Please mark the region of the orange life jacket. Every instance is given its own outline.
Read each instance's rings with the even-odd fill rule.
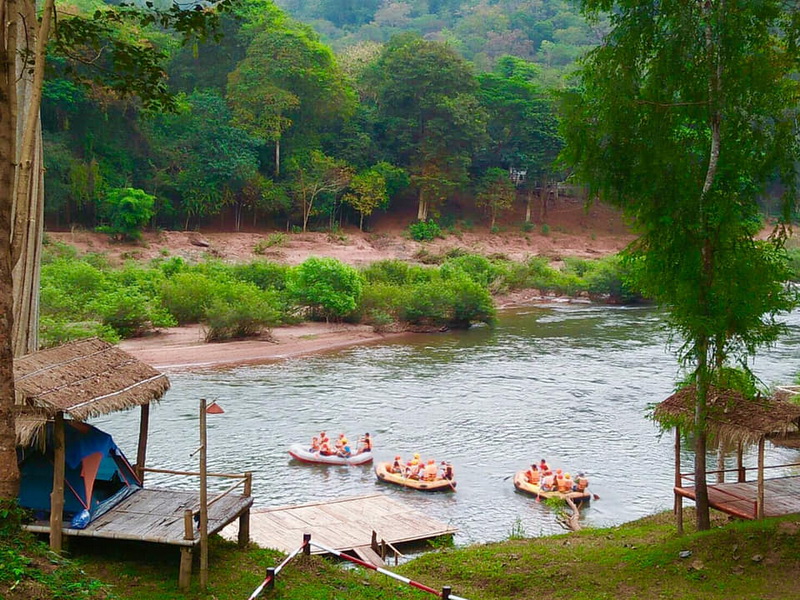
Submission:
[[[565,492],[570,491],[570,486],[569,481],[562,477],[557,478],[557,483],[558,491],[561,492]]]
[[[541,476],[540,471],[536,470],[527,470],[527,476],[528,482],[532,484],[539,484]]]
[[[425,466],[425,478],[428,480],[435,480],[437,476],[438,468],[436,464],[429,464]]]

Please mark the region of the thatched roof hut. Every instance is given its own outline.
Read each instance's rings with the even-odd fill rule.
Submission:
[[[17,413],[17,441],[22,445],[30,445],[45,421],[52,419],[59,413],[79,421],[116,411],[147,405],[161,398],[170,386],[168,377],[115,346],[96,338],[73,342],[57,347],[36,352],[15,360],[14,367]]]
[[[739,483],[746,483],[746,470],[743,463],[743,446],[758,444],[757,487],[754,516],[761,519],[764,515],[764,464],[765,440],[770,439],[780,444],[782,440],[792,440],[800,436],[800,405],[790,401],[794,394],[787,392],[780,392],[770,397],[749,398],[735,390],[719,388],[711,386],[707,395],[707,435],[720,449],[718,470],[704,473],[716,473],[718,485],[724,483],[726,470],[724,464],[724,448],[736,449],[737,459],[737,479]],[[682,497],[694,498],[694,486],[684,486],[680,470],[681,454],[681,431],[688,432],[693,430],[697,392],[696,386],[689,384],[656,406],[653,412],[653,418],[666,428],[675,427],[675,509],[679,531],[682,531]]]
[[[713,386],[709,389],[707,398],[708,416],[708,435],[724,447],[732,448],[741,445],[755,445],[764,437],[768,438],[790,436],[800,431],[800,405],[787,400],[792,396],[788,394],[777,394],[771,397],[748,398],[736,390],[718,388]],[[678,426],[686,431],[693,427],[696,393],[696,386],[690,385],[678,391],[656,406],[653,412],[654,419],[666,427]]]

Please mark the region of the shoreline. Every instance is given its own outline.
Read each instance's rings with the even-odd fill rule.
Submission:
[[[270,334],[254,339],[216,343],[204,342],[204,329],[200,324],[164,329],[154,335],[122,340],[118,346],[127,353],[161,371],[171,372],[213,368],[231,368],[243,365],[262,364],[314,354],[319,354],[358,345],[380,342],[401,337],[407,333],[376,333],[371,326],[354,324],[305,322],[300,324],[271,329]]]
[[[382,333],[375,332],[370,325],[339,323],[304,322],[300,324],[273,328],[269,334],[265,334],[258,338],[234,341],[208,343],[204,341],[205,329],[199,324],[163,329],[152,335],[122,340],[118,346],[136,358],[161,371],[172,372],[189,371],[199,369],[232,368],[245,365],[265,364],[293,358],[336,351],[344,348],[388,341],[415,334],[409,331]],[[592,304],[587,298],[551,297],[541,295],[537,290],[522,290],[496,298],[498,312],[531,306],[540,306],[550,304]]]

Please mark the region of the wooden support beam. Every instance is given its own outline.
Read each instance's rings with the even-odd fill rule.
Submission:
[[[746,482],[746,471],[744,466],[743,457],[743,444],[739,443],[737,450],[737,467],[738,475],[737,480],[740,484]]]
[[[190,588],[192,565],[193,554],[192,552],[193,548],[189,547],[181,546],[180,549],[181,556],[180,560],[178,588],[182,591],[186,591]]]
[[[758,447],[758,470],[757,493],[756,514],[756,518],[761,519],[764,517],[764,462],[765,438],[763,435],[759,440]]]
[[[53,483],[50,499],[50,548],[56,552],[61,552],[63,541],[62,537],[65,478],[65,421],[63,412],[58,412],[55,418],[53,428],[54,452],[54,460]]]
[[[717,451],[717,475],[716,480],[718,484],[725,483],[725,452],[721,443],[719,443]]]
[[[682,487],[681,474],[681,449],[680,428],[675,426],[674,462],[675,463],[674,484],[675,489]],[[683,497],[675,491],[674,496],[674,513],[676,518],[677,534],[683,535]]]
[[[146,454],[149,425],[149,404],[141,404],[139,436],[137,449],[136,472],[139,482],[143,483],[144,479],[144,471],[146,460]]]
[[[239,518],[238,537],[237,541],[240,548],[244,548],[248,545],[250,538],[250,511],[248,508]],[[245,482],[243,495],[246,497],[250,497],[252,493],[252,472],[245,472]]]

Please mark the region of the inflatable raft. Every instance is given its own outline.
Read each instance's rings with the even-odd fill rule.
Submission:
[[[375,470],[377,477],[380,481],[402,486],[423,491],[455,491],[457,481],[445,479],[439,479],[430,481],[407,478],[400,474],[391,473],[390,469],[392,464],[391,462],[381,462],[376,464]]]
[[[353,466],[366,464],[373,461],[373,457],[372,452],[365,452],[345,458],[337,455],[322,455],[317,452],[310,451],[307,446],[300,444],[293,444],[288,451],[293,458],[299,461],[307,463],[337,465],[348,465]]]
[[[587,490],[564,493],[556,491],[541,491],[539,484],[532,484],[528,482],[525,474],[526,470],[522,470],[515,473],[514,478],[514,487],[521,492],[534,496],[540,499],[544,499],[557,498],[563,500],[569,498],[577,504],[590,502],[591,498],[591,494]]]

